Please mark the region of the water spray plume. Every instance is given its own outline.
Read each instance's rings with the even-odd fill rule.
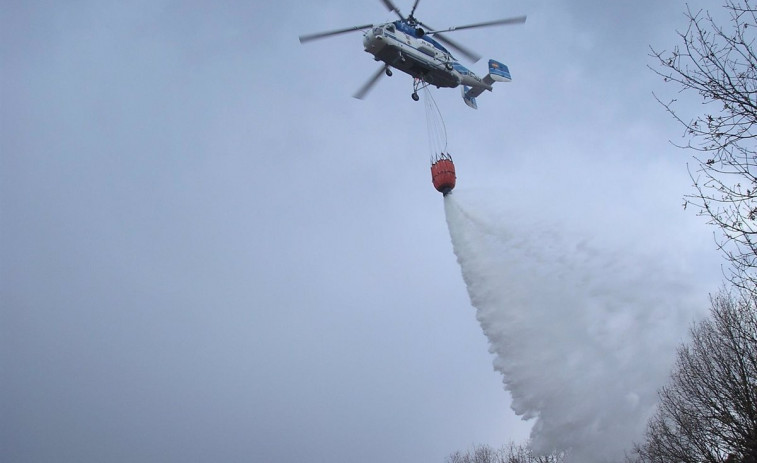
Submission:
[[[498,217],[475,197],[458,191],[445,197],[445,209],[453,246],[478,320],[494,354],[494,368],[502,374],[505,387],[511,394],[513,410],[525,419],[533,420],[531,443],[535,452],[568,451],[568,461],[585,463],[621,461],[634,440],[639,440],[657,401],[656,391],[667,380],[677,346],[684,338],[691,319],[705,307],[706,292],[695,291],[675,250],[662,251],[654,245],[619,243],[611,231],[622,224],[572,228],[557,211],[535,210],[513,204]]]

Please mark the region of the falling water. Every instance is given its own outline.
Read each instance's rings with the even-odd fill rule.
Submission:
[[[477,318],[494,354],[494,368],[502,374],[504,386],[512,396],[512,410],[533,422],[531,441],[534,451],[568,450],[569,461],[589,463],[622,460],[625,451],[642,436],[645,424],[656,404],[658,388],[666,382],[676,348],[684,338],[691,320],[703,310],[708,290],[696,290],[684,255],[663,243],[624,241],[617,232],[624,224],[576,226],[557,211],[535,210],[513,205],[488,209],[481,198],[457,192],[445,197],[445,211],[453,245]]]

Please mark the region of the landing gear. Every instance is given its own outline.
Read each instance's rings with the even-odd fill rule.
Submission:
[[[388,67],[386,67],[385,70],[385,74],[389,77],[391,77],[393,75],[392,70]]]
[[[414,81],[413,88],[413,92],[411,96],[414,101],[419,101],[418,89],[419,90],[425,88],[429,85],[429,84],[422,79],[420,78],[415,78]]]

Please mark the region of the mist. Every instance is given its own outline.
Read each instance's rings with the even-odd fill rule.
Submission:
[[[525,208],[490,191],[456,191],[445,198],[445,212],[454,249],[477,318],[494,354],[494,368],[501,374],[505,389],[512,395],[512,409],[525,420],[532,420],[531,445],[536,452],[568,451],[568,462],[618,461],[642,435],[646,421],[655,408],[658,389],[667,379],[677,345],[684,339],[690,322],[700,315],[706,296],[693,269],[691,250],[675,245],[674,237],[661,231],[645,240],[629,240],[627,231],[638,217],[631,214],[626,221],[608,220],[601,223],[582,220],[581,210],[546,204],[537,209]]]

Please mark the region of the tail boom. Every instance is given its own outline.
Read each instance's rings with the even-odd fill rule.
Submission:
[[[474,109],[477,109],[476,97],[477,97],[485,90],[492,91],[492,85],[496,82],[509,82],[512,80],[509,68],[504,64],[491,59],[489,61],[489,72],[480,82],[486,85],[466,86],[465,84],[462,88],[462,96],[466,105]]]

